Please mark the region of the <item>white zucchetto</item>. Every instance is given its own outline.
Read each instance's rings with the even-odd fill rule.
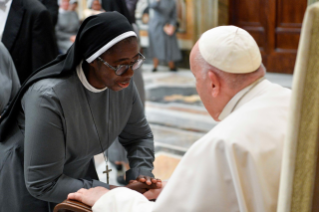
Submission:
[[[250,73],[256,71],[260,67],[262,60],[260,51],[258,46],[256,42],[252,36],[246,31],[240,28],[233,26],[220,26],[207,31],[203,34],[199,40],[199,50],[202,56],[206,62],[215,67],[225,72],[239,74]]]

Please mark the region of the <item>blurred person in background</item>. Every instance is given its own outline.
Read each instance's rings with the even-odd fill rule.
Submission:
[[[135,13],[137,2],[138,4],[138,0],[125,0],[128,11],[130,15],[130,17],[132,21],[132,23],[136,23]]]
[[[181,60],[182,56],[180,50],[178,46],[176,35],[177,17],[176,5],[175,0],[157,0],[149,5],[150,9],[154,11],[154,15],[151,16],[149,22],[148,36],[149,38],[149,55],[153,60],[153,66],[154,64],[153,72],[156,72],[159,62],[159,60],[167,62],[171,71],[177,71],[175,64],[175,62]]]
[[[70,0],[69,5],[69,10],[72,11],[77,11],[78,5],[78,1],[76,0]]]
[[[9,52],[16,68],[19,79],[21,84],[34,72],[39,68],[52,60],[57,56],[58,52],[54,30],[50,13],[48,11],[42,3],[37,0],[0,0],[0,39]]]
[[[80,21],[78,17],[78,14],[74,11],[70,11],[69,8],[70,4],[70,0],[61,0],[60,3],[59,14],[58,21],[56,27],[56,32],[57,42],[59,50],[62,54],[66,53],[70,46],[74,43],[77,32],[80,26]]]
[[[104,12],[106,11],[102,9],[101,0],[88,0],[87,5],[88,9],[85,9],[83,13],[84,15],[83,14],[83,19],[84,19],[90,16],[99,14],[100,13]]]
[[[126,17],[131,24],[133,23],[133,21],[126,5],[126,4],[125,0],[102,0],[102,8],[106,11],[116,11],[120,13]]]

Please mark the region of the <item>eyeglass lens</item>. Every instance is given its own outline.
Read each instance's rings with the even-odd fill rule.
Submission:
[[[126,65],[122,65],[124,66],[120,66],[117,70],[116,73],[117,75],[121,75],[125,73],[128,69],[131,66]],[[132,66],[132,70],[134,71],[138,69],[142,65],[143,61],[144,60],[140,59],[136,61]]]

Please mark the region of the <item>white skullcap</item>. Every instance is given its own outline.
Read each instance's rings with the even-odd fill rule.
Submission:
[[[240,28],[233,26],[220,26],[207,31],[203,34],[199,40],[199,50],[202,56],[206,62],[215,67],[225,72],[238,74],[243,73],[250,73],[257,70],[260,66],[262,60],[260,51],[258,46],[256,42],[250,34],[246,31]]]

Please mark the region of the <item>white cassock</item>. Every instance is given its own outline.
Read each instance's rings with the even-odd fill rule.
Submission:
[[[117,188],[110,191],[97,201],[93,208],[93,212],[111,212],[116,211],[135,212],[166,211],[183,212],[206,212],[210,211],[223,212],[276,212],[284,137],[286,136],[287,121],[291,91],[278,85],[272,83],[267,80],[262,80],[257,84],[247,87],[235,95],[224,108],[220,116],[221,122],[207,134],[196,142],[186,153],[170,179],[155,203],[149,201],[142,195],[126,188]]]

